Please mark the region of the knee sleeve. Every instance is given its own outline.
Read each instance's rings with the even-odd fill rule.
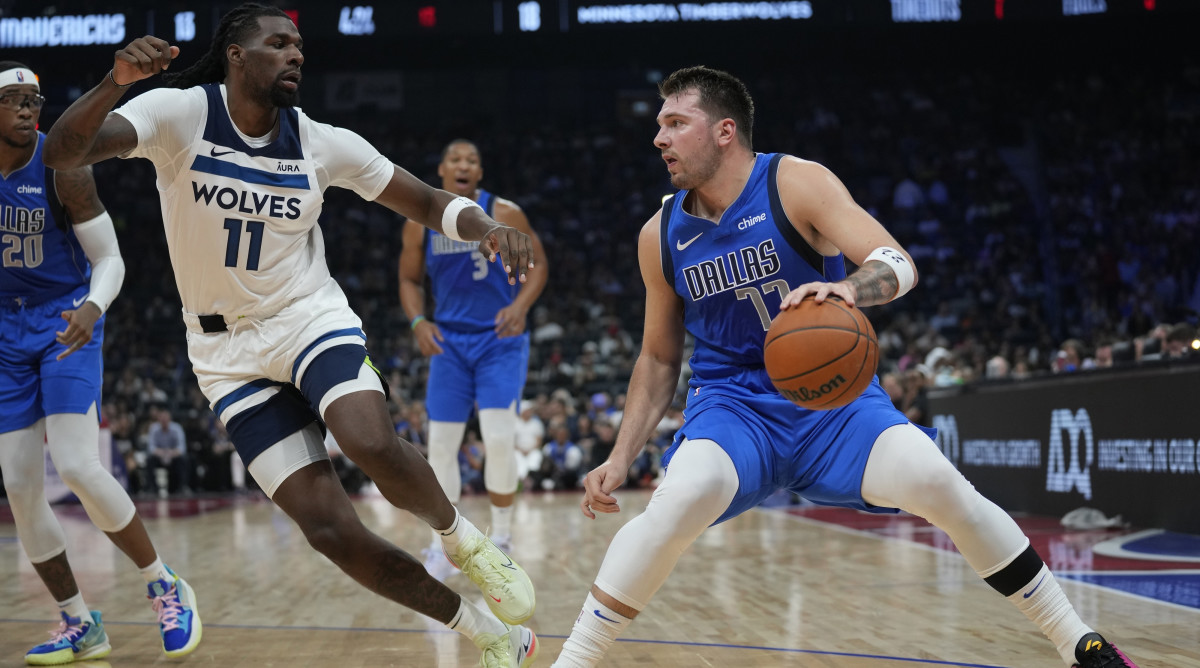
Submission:
[[[885,429],[876,442],[863,475],[862,497],[873,505],[899,508],[925,519],[948,534],[958,550],[977,573],[987,574],[1011,561],[1028,547],[1029,542],[1012,518],[992,502],[981,495],[943,455],[931,439],[910,423]]]
[[[430,421],[428,428],[428,462],[447,497],[453,503],[458,503],[461,497],[461,475],[458,464],[458,454],[465,434],[466,424],[457,422]]]
[[[703,532],[725,512],[738,490],[738,476],[732,460],[714,441],[703,439],[683,442],[671,460],[664,482],[656,489],[645,511],[627,524],[617,533],[609,547],[596,580],[598,587],[622,603],[638,610],[642,610],[668,577],[679,557]]]
[[[486,451],[485,486],[488,491],[497,494],[511,494],[516,492],[518,484],[518,470],[515,446],[516,413],[511,409],[481,409],[479,413],[481,436]]]
[[[44,495],[45,464],[43,446],[45,438],[45,422],[40,420],[29,427],[0,434],[0,467],[9,504],[14,517],[17,533],[27,557],[35,564],[46,561],[65,551],[65,536]]]
[[[92,522],[104,532],[112,533],[125,528],[134,517],[136,510],[127,492],[99,462],[99,432],[95,403],[86,414],[50,414],[46,419],[47,442],[55,467],[63,481],[79,499]]]

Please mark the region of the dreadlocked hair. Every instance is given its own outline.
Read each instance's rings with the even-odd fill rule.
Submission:
[[[197,85],[222,81],[226,75],[227,63],[226,53],[229,45],[239,43],[258,29],[257,20],[261,17],[279,17],[290,18],[285,12],[277,7],[248,2],[230,11],[222,17],[207,53],[189,67],[180,71],[164,75],[163,81],[166,86],[177,88],[189,88]]]

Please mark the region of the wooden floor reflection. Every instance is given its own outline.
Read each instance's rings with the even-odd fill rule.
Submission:
[[[610,653],[605,666],[693,666],[873,668],[932,665],[1007,667],[1061,666],[1055,651],[1030,622],[982,583],[956,554],[759,509],[708,531],[681,560],[672,578]],[[143,585],[133,566],[77,511],[60,509],[76,576],[91,606],[102,610],[114,650],[107,660],[74,665],[128,667],[160,665],[341,668],[403,666],[443,668],[476,665],[479,652],[463,637],[362,589],[309,547],[292,522],[266,501],[243,500],[183,518],[151,505],[142,513],[164,559],[195,587],[205,628],[204,641],[194,654],[179,663],[163,658]],[[543,642],[536,666],[549,666],[563,644],[611,537],[623,522],[645,506],[648,492],[622,493],[623,514],[590,522],[579,513],[575,495],[529,495],[518,499],[514,556],[529,571],[538,589],[538,612],[530,623]],[[1085,620],[1116,641],[1143,668],[1200,668],[1200,610],[1144,599],[1064,579],[1063,586]],[[0,526],[0,625],[0,666],[22,665],[22,655],[53,627],[54,605],[20,549],[12,523]],[[415,554],[429,541],[424,525],[375,496],[356,502],[361,516],[370,528]],[[459,507],[481,525],[488,523],[485,497],[467,497]],[[446,583],[460,592],[478,596],[466,578],[457,575]]]

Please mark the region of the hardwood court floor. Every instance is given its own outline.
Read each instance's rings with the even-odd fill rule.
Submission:
[[[608,656],[607,666],[892,668],[904,666],[1053,667],[1062,665],[1052,647],[1020,613],[984,585],[956,554],[911,542],[847,529],[777,511],[755,510],[707,532],[681,560],[673,576]],[[205,631],[201,647],[181,662],[167,661],[161,654],[152,614],[136,569],[73,507],[56,508],[66,530],[74,572],[91,606],[101,609],[114,649],[109,659],[75,665],[126,667],[161,665],[343,668],[401,666],[450,668],[477,664],[480,654],[467,640],[436,623],[367,592],[310,549],[292,522],[266,501],[241,499],[229,501],[139,503],[161,555],[196,588]],[[518,500],[514,556],[530,573],[538,589],[537,613],[531,622],[543,645],[534,666],[549,666],[562,646],[614,531],[645,506],[649,493],[622,492],[623,513],[590,522],[579,513],[576,494],[526,495]],[[1200,609],[1160,602],[1064,579],[1062,585],[1086,621],[1114,639],[1143,668],[1200,668]],[[21,665],[23,653],[53,627],[54,606],[16,540],[12,523],[0,522],[0,666]],[[374,496],[355,502],[366,525],[413,553],[430,540],[425,525]],[[486,497],[466,497],[459,506],[481,526],[488,522]],[[458,591],[480,598],[469,582],[459,574],[447,582]],[[179,517],[179,507],[199,512]]]

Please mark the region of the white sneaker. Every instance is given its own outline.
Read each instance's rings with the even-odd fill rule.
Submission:
[[[424,559],[423,564],[428,573],[434,578],[440,582],[444,582],[459,571],[452,562],[448,558],[443,550],[430,547],[422,550],[421,554]]]
[[[529,629],[520,625],[510,627],[505,635],[483,634],[474,641],[484,651],[479,665],[483,668],[524,668],[531,665],[539,650],[537,636]]]

